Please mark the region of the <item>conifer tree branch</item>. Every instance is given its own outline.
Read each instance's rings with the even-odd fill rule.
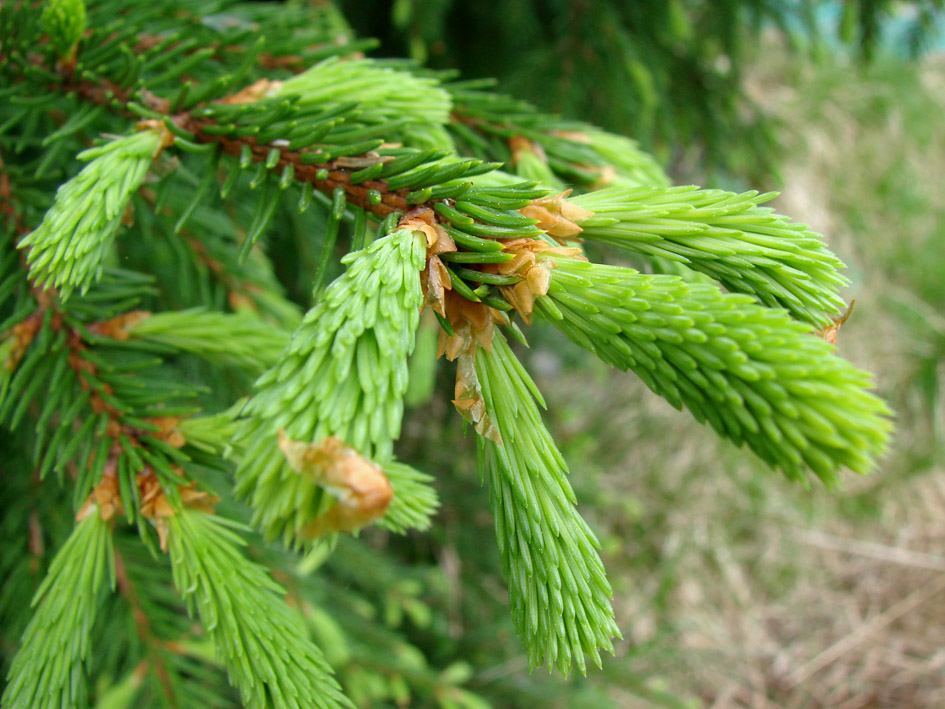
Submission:
[[[622,369],[632,369],[653,390],[678,408],[686,406],[700,422],[708,422],[717,433],[741,445],[746,442],[759,456],[794,479],[803,480],[805,467],[829,484],[837,483],[837,470],[844,466],[864,474],[884,451],[890,427],[885,404],[867,391],[869,376],[833,354],[831,346],[781,310],[760,307],[740,294],[724,294],[710,284],[685,282],[674,276],[640,274],[634,270],[539,254],[553,263],[547,295],[538,301],[537,309],[576,343],[598,354],[603,360]]]
[[[280,363],[264,374],[256,383],[257,393],[246,407],[236,443],[245,447],[237,468],[237,493],[249,497],[257,522],[271,537],[281,533],[288,540],[325,533],[321,521],[331,500],[324,497],[317,480],[279,453],[277,434],[283,431],[288,440],[317,443],[336,436],[358,453],[383,467],[392,459],[392,444],[399,434],[406,384],[407,358],[412,349],[421,306],[420,273],[424,263],[424,234],[402,229],[372,243],[367,249],[347,256],[348,271],[333,282],[296,331]],[[399,513],[395,526],[407,521]],[[397,491],[409,495],[408,488]]]
[[[247,707],[263,709],[269,706],[330,709],[353,706],[343,695],[320,651],[308,638],[282,598],[283,589],[270,578],[261,567],[246,560],[239,548],[244,545],[242,539],[217,518],[184,508],[170,520],[169,546],[175,584],[187,602],[190,612],[198,614],[227,668],[232,683],[238,687]]]
[[[175,351],[195,354],[222,367],[234,367],[256,371],[261,371],[275,364],[288,342],[288,337],[284,331],[248,313],[227,314],[199,309],[190,309],[181,311],[167,311],[133,319],[124,331],[125,337],[169,346]]]
[[[336,189],[343,189],[349,204],[362,208],[381,219],[393,213],[405,213],[408,208],[406,188],[391,191],[385,181],[368,180],[358,184],[352,184],[351,174],[366,167],[362,164],[356,169],[343,167],[338,161],[311,163],[303,162],[303,156],[312,152],[279,149],[279,157],[271,169],[279,169],[282,173],[291,166],[296,182],[308,182],[325,195],[332,195]],[[183,129],[193,133],[199,143],[219,145],[226,154],[239,158],[244,154],[244,147],[248,148],[253,162],[266,164],[273,149],[272,145],[259,145],[254,136],[238,139],[212,135],[205,132],[205,126],[216,124],[184,116],[174,118]],[[378,157],[366,153],[358,157],[369,163],[379,161]],[[380,200],[371,195],[372,191],[380,194]]]
[[[153,670],[159,696],[194,686],[195,706],[222,689],[222,675],[206,680],[209,642],[190,639],[182,609],[166,578],[167,609],[148,586],[164,571],[143,553],[167,550],[175,583],[248,706],[350,706],[308,633],[313,629],[357,702],[409,701],[410,687],[445,704],[477,706],[453,671],[428,666],[399,630],[364,628],[363,605],[381,607],[393,627],[404,613],[423,628],[430,608],[401,567],[339,533],[373,523],[393,532],[428,528],[439,502],[430,477],[394,459],[420,311],[428,305],[440,322],[440,353],[459,363],[453,404],[477,430],[482,477],[487,479],[514,624],[534,665],[583,670],[619,637],[594,534],[577,512],[565,462],[540,418],[541,395],[507,344],[536,313],[612,365],[635,371],[653,390],[797,479],[809,469],[831,484],[842,466],[863,471],[883,449],[890,427],[867,376],[836,358],[809,326],[832,327],[841,265],[813,233],[758,206],[770,196],[670,188],[663,171],[630,140],[535,111],[531,106],[429,71],[358,58],[359,41],[334,45],[332,20],[295,21],[319,12],[300,2],[274,11],[235,4],[206,19],[203,3],[47,0],[42,20],[34,23],[25,4],[0,6],[1,146],[10,166],[0,164],[0,397],[1,455],[12,447],[41,481],[51,472],[70,475],[79,522],[57,559],[74,554],[77,534],[98,537],[123,514],[139,534],[119,537],[118,586],[143,644],[124,667],[106,659],[98,677],[121,677],[107,698],[135,696],[142,671]],[[81,682],[81,655],[35,649],[40,636],[88,644],[88,628],[48,609],[53,583],[78,594],[82,624],[95,617],[83,568],[60,573],[55,561],[17,662],[26,677],[52,672],[60,697]],[[245,557],[234,520],[242,514],[291,547],[328,534],[293,571],[271,575]],[[684,263],[731,290],[583,262],[581,239],[630,249],[663,268],[668,260]],[[360,567],[303,580],[335,544],[334,565]],[[278,569],[294,564],[286,553],[261,544],[253,553]],[[298,305],[312,281],[312,306],[300,323]],[[293,612],[273,578],[291,582]],[[221,491],[220,517],[212,516],[211,488]],[[245,373],[264,370],[249,397]],[[345,271],[328,284],[338,249]],[[33,690],[21,681],[12,691],[29,699]],[[571,197],[568,184],[591,192]]]
[[[597,553],[598,541],[576,509],[574,494],[566,477],[569,469],[544,426],[535,399],[543,403],[536,388],[500,333],[494,335],[490,351],[476,345],[475,359],[485,406],[503,442],[479,438],[480,474],[490,485],[490,500],[503,567],[509,586],[510,606],[516,628],[526,648],[531,668],[544,663],[567,674],[574,665],[584,674],[586,652],[599,668],[599,647],[613,654],[612,637],[620,637],[610,604],[611,588]]]
[[[837,291],[849,281],[838,272],[845,266],[824,244],[822,237],[803,225],[793,223],[769,209],[758,206],[777,195],[751,192],[740,194],[687,187],[629,189],[616,187],[572,198],[570,202],[590,212],[575,222],[581,227],[581,238],[680,262],[712,277],[731,290],[754,294],[766,305],[785,308],[798,318],[819,327],[829,326],[833,313],[842,311],[845,306]]]
[[[407,189],[389,190],[385,181],[367,180],[359,184],[352,184],[351,175],[365,165],[356,169],[346,168],[337,161],[303,162],[301,152],[279,149],[280,156],[275,165],[270,165],[269,169],[277,168],[283,171],[290,166],[294,169],[296,182],[308,182],[329,196],[338,187],[344,189],[350,203],[367,210],[382,219],[392,212],[407,212]],[[170,100],[145,92],[141,94],[144,108],[151,114],[165,116],[182,130],[193,135],[197,142],[221,146],[225,153],[238,158],[244,154],[244,149],[249,149],[253,162],[266,164],[273,149],[272,145],[260,145],[252,135],[237,139],[207,133],[208,128],[212,129],[217,122],[196,117],[189,111],[173,112]],[[59,67],[60,83],[52,84],[47,88],[66,94],[74,94],[83,101],[104,107],[126,117],[135,118],[141,116],[129,107],[135,97],[131,92],[102,77],[95,80],[75,77],[70,67]],[[374,156],[368,151],[361,155],[347,159],[349,163],[360,159],[369,163]],[[379,203],[371,192],[381,192]]]
[[[129,200],[140,185],[162,146],[163,136],[158,131],[145,130],[138,133],[83,152],[78,158],[91,161],[80,174],[65,184],[57,193],[56,201],[37,228],[19,240],[18,248],[29,249],[27,257],[32,280],[40,287],[51,285],[57,288],[61,299],[66,300],[75,288],[83,292],[99,277],[107,249],[118,228]]]
[[[87,700],[83,663],[88,655],[92,628],[104,585],[109,577],[114,586],[114,574],[110,532],[106,523],[94,509],[78,522],[72,534],[51,563],[49,571],[33,600],[36,610],[24,635],[22,644],[12,664],[2,700],[3,707],[11,709],[43,708],[56,709],[63,706],[86,706]]]
[[[28,375],[45,361],[56,362],[48,367],[52,382],[82,393],[71,399],[54,397],[43,402],[38,418],[40,428],[54,425],[53,416],[57,404],[72,413],[79,424],[75,442],[85,441],[79,466],[74,464],[75,445],[57,450],[54,442],[67,428],[68,420],[58,422],[57,433],[44,453],[39,475],[71,465],[78,470],[75,492],[81,518],[91,509],[98,509],[104,521],[124,512],[132,521],[135,512],[154,523],[163,539],[164,530],[162,517],[167,515],[166,496],[178,497],[177,485],[187,483],[178,466],[171,465],[167,458],[176,459],[184,441],[176,428],[179,418],[172,416],[140,416],[124,401],[90,345],[93,341],[128,340],[128,326],[148,317],[148,313],[133,311],[101,322],[81,324],[62,308],[62,303],[54,292],[32,288],[38,308],[12,329],[12,346],[3,367],[17,373],[9,387],[0,387],[0,418],[9,417],[15,428],[31,400],[38,396],[41,377],[28,382]],[[74,385],[66,384],[63,373],[69,371],[74,378]],[[190,500],[201,496],[189,490],[185,495]],[[28,355],[28,361],[20,368],[20,361]]]

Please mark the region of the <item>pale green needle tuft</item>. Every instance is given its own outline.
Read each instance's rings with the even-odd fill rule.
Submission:
[[[567,478],[568,468],[543,423],[535,399],[538,391],[500,333],[495,333],[490,350],[477,349],[476,365],[486,408],[504,443],[500,444],[479,437],[480,474],[488,481],[498,546],[509,589],[509,600],[513,621],[525,647],[531,668],[545,663],[566,675],[575,664],[582,674],[586,671],[585,653],[600,667],[600,649],[613,653],[612,637],[620,637],[610,602],[612,592],[597,551],[599,544],[594,534],[575,508],[575,497]]]
[[[322,654],[305,632],[303,619],[290,609],[283,597],[285,592],[266,572],[264,568],[247,560],[240,549],[246,542],[218,517],[185,508],[169,519],[169,550],[175,586],[187,602],[189,613],[198,615],[227,670],[232,684],[239,688],[245,706],[254,709],[316,709],[334,709],[353,706],[343,694]]]
[[[715,279],[729,290],[755,295],[763,304],[786,308],[797,318],[822,327],[831,324],[830,317],[846,307],[837,290],[849,282],[838,271],[845,266],[825,245],[820,235],[760,205],[777,195],[748,192],[742,194],[691,187],[651,187],[629,188],[617,186],[572,198],[570,202],[593,212],[593,216],[576,220],[583,230],[580,238],[682,263]]]
[[[48,572],[34,597],[32,604],[36,609],[24,634],[20,648],[13,660],[2,702],[3,709],[59,709],[63,707],[83,707],[88,705],[85,663],[89,656],[92,629],[106,582],[114,577],[111,535],[106,522],[102,520],[97,508],[92,507],[82,521],[78,522],[69,538],[53,559]]]
[[[75,288],[84,293],[100,276],[111,243],[120,225],[130,198],[138,189],[151,166],[162,139],[160,133],[149,129],[85,151],[77,157],[90,162],[81,172],[58,189],[54,203],[38,228],[20,240],[19,248],[30,248],[27,257],[31,278],[42,288],[54,287],[60,290],[60,296],[65,301]]]
[[[150,315],[131,326],[128,331],[132,337],[168,346],[174,350],[195,354],[221,367],[234,367],[258,372],[276,363],[288,340],[287,333],[262,319],[248,313],[229,314],[197,308],[181,311],[167,311]]]
[[[388,138],[398,135],[410,138],[411,144],[433,147],[452,147],[452,141],[443,126],[448,122],[452,106],[452,99],[435,78],[417,76],[408,72],[381,66],[368,59],[341,61],[331,57],[282,83],[276,95],[283,96],[298,95],[300,104],[326,106],[346,104],[353,101],[357,102],[360,113],[357,120],[366,123],[399,123],[387,131]]]
[[[254,511],[254,521],[270,536],[282,535],[289,540],[326,508],[320,486],[291,470],[277,447],[277,434],[281,430],[293,441],[318,442],[333,435],[385,469],[393,456],[392,442],[399,437],[408,372],[408,358],[413,349],[422,299],[419,275],[425,264],[425,237],[418,232],[399,230],[344,258],[348,270],[330,285],[318,304],[308,312],[278,364],[263,375],[256,384],[257,393],[245,409],[236,442],[245,449],[237,469],[237,493],[248,498]]]
[[[72,52],[86,30],[87,22],[87,13],[84,0],[47,0],[40,17],[40,23],[59,57],[66,57]]]
[[[394,497],[385,515],[377,522],[379,526],[396,533],[404,533],[411,528],[422,532],[428,529],[439,506],[439,500],[435,490],[430,484],[434,478],[400,462],[392,461],[384,465],[384,470],[394,490]]]
[[[831,345],[815,335],[809,326],[791,319],[784,310],[759,306],[744,294],[724,294],[714,285],[686,282],[674,276],[640,274],[635,270],[554,257],[549,294],[536,302],[537,308],[570,338],[619,368],[633,370],[650,388],[678,408],[687,407],[700,422],[708,422],[717,433],[751,449],[763,459],[796,480],[804,480],[808,468],[830,485],[838,480],[837,472],[842,466],[865,474],[885,449],[891,428],[886,405],[870,392],[871,376],[833,354]]]

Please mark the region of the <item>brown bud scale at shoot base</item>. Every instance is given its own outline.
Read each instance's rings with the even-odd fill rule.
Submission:
[[[322,515],[314,520],[303,530],[303,534],[311,538],[319,537],[330,531],[352,531],[380,517],[387,511],[394,494],[390,482],[380,467],[362,456],[336,436],[328,437],[317,443],[307,444],[289,440],[281,430],[279,436],[279,447],[292,469],[317,483],[336,499],[336,503]]]

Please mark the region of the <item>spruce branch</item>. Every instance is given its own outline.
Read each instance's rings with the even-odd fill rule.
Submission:
[[[282,534],[288,539],[305,532],[325,510],[326,502],[317,483],[293,470],[279,452],[277,434],[283,430],[287,438],[315,444],[334,435],[363,456],[383,466],[392,459],[392,443],[399,435],[407,377],[407,358],[412,350],[422,302],[419,276],[424,264],[425,240],[423,234],[403,228],[344,258],[348,270],[328,287],[316,306],[303,318],[280,362],[257,381],[257,393],[245,408],[236,443],[244,448],[236,474],[237,494],[248,497],[254,510],[254,520],[270,536]]]
[[[126,332],[126,337],[134,338],[167,346],[172,351],[196,354],[221,367],[235,367],[252,371],[261,371],[275,364],[288,341],[285,332],[248,313],[230,314],[208,311],[201,309],[180,310],[151,314],[136,321]]]
[[[282,599],[283,589],[268,576],[263,568],[246,560],[240,550],[243,540],[219,518],[197,511],[182,509],[169,520],[169,550],[175,585],[187,602],[191,614],[197,614],[225,664],[232,684],[238,687],[246,706],[255,709],[274,707],[324,708],[353,707],[341,691],[320,651],[303,632],[299,621]]]
[[[130,113],[163,122],[167,132],[162,137],[191,152],[218,145],[223,152],[239,159],[240,170],[256,164],[259,169],[255,183],[272,171],[281,173],[280,188],[292,182],[312,185],[323,194],[334,195],[342,189],[347,202],[382,218],[395,213],[405,213],[411,205],[428,209],[468,190],[472,184],[458,180],[493,170],[498,165],[443,157],[445,150],[420,151],[415,148],[375,150],[385,145],[383,138],[358,142],[379,132],[368,109],[366,124],[361,115],[352,116],[352,104],[308,105],[304,89],[312,90],[310,74],[304,73],[284,83],[261,80],[232,95],[193,110],[172,112],[173,102],[148,94],[141,97],[144,104],[139,104],[105,80],[99,87],[86,78],[73,86],[71,74],[61,88],[71,90],[83,99],[125,114]],[[395,85],[424,82],[407,73],[374,68],[369,62],[351,62],[340,70],[367,77],[369,85],[379,85],[380,77]],[[272,217],[272,210],[262,212],[266,216],[253,227],[247,243],[251,245]],[[505,237],[514,235],[507,229],[503,232],[487,226],[501,226],[488,217],[486,232],[475,230],[478,235]],[[395,97],[384,98],[374,107],[380,116],[398,103]],[[436,121],[444,120],[443,110],[433,105],[419,108]],[[336,145],[316,143],[328,133]],[[522,185],[521,198],[534,191],[531,186]],[[326,62],[329,72],[337,64]],[[444,92],[440,101],[450,102]],[[386,126],[381,123],[381,132],[386,135]]]
[[[88,703],[84,666],[90,647],[91,632],[105,583],[114,584],[114,574],[111,535],[107,525],[95,509],[78,522],[72,534],[56,555],[42,584],[36,593],[32,604],[36,609],[24,634],[21,646],[12,664],[2,699],[3,706],[9,709],[83,707]]]
[[[722,293],[714,285],[686,282],[675,276],[641,274],[633,270],[541,254],[553,264],[547,296],[538,300],[536,309],[576,343],[592,351],[609,364],[634,371],[652,390],[678,408],[687,407],[700,422],[708,422],[719,435],[748,446],[770,465],[801,481],[809,468],[828,484],[836,484],[841,466],[865,474],[884,451],[891,427],[886,404],[869,392],[871,377],[833,354],[831,345],[813,334],[807,325],[792,320],[785,311],[756,305],[748,295]]]
[[[352,696],[365,702],[407,699],[410,687],[445,704],[476,706],[461,666],[435,669],[393,629],[405,614],[419,627],[429,628],[429,608],[405,570],[350,538],[336,539],[335,571],[303,580],[333,545],[318,545],[296,570],[275,572],[306,621],[289,609],[280,586],[246,556],[228,518],[208,515],[215,501],[195,479],[228,494],[230,461],[235,465],[235,491],[251,509],[226,498],[221,512],[250,515],[265,535],[297,544],[311,537],[373,523],[395,532],[429,527],[438,502],[430,477],[393,458],[421,307],[429,306],[440,324],[440,353],[459,360],[454,404],[477,431],[514,622],[533,665],[582,670],[618,635],[594,535],[575,509],[566,465],[540,418],[541,396],[507,344],[537,312],[609,363],[637,372],[655,391],[796,478],[809,468],[831,483],[842,465],[862,472],[883,449],[890,425],[866,375],[836,358],[808,325],[835,335],[840,265],[815,234],[759,206],[771,196],[669,187],[661,168],[628,139],[541,113],[526,104],[421,69],[363,59],[335,16],[301,3],[278,9],[227,4],[211,18],[208,4],[91,2],[87,19],[66,15],[74,0],[52,0],[41,24],[28,2],[0,7],[2,93],[0,148],[16,162],[0,166],[0,424],[17,435],[0,437],[0,451],[33,458],[37,486],[52,471],[71,486],[82,529],[118,524],[122,515],[138,527],[131,550],[169,550],[176,586],[198,616],[248,706],[348,706],[304,623],[343,647],[332,655]],[[225,693],[177,603],[150,603],[146,589],[168,571],[146,558],[150,582],[137,587],[120,563],[118,584],[146,649],[96,675],[121,682],[104,700],[134,697],[143,671],[159,678],[163,695],[184,705],[220,704]],[[580,239],[623,247],[650,257],[658,271],[682,262],[731,290],[581,262]],[[59,613],[47,630],[31,624],[23,651],[72,682],[82,653],[64,659],[33,650],[38,637],[76,636],[76,620]],[[79,155],[90,162],[63,185],[49,208],[56,172],[76,173],[66,159],[103,132],[111,141]],[[391,629],[363,622],[373,604],[350,589],[349,578],[378,603]],[[289,553],[254,546],[253,557],[287,570]],[[231,368],[264,372],[247,402],[246,378],[229,376]],[[344,273],[324,289],[336,250],[345,248]],[[303,320],[283,292],[303,303],[314,280],[313,304]],[[133,238],[115,239],[119,225],[134,208]],[[89,624],[95,610],[84,596],[79,609]],[[140,118],[138,134],[116,138]],[[95,585],[80,573],[70,587]],[[564,185],[592,191],[571,198]]]
[[[130,521],[151,521],[164,547],[165,518],[171,513],[167,498],[192,502],[206,495],[189,488],[180,493],[178,486],[188,484],[179,465],[189,458],[178,450],[185,442],[175,428],[179,420],[169,406],[168,389],[128,374],[141,368],[141,361],[115,361],[107,345],[129,340],[128,328],[148,315],[136,310],[98,322],[83,322],[76,316],[82,313],[83,296],[69,301],[76,313],[67,313],[56,295],[47,290],[36,293],[39,308],[14,328],[5,369],[16,373],[0,385],[0,417],[12,430],[19,425],[32,404],[37,402],[34,459],[40,481],[52,470],[61,478],[68,468],[75,479],[74,500],[81,516],[96,508],[105,521],[124,513]],[[93,311],[101,314],[112,309],[106,298]],[[43,383],[51,386],[50,395],[39,398]],[[159,390],[160,409],[153,408],[155,393],[148,388]]]
[[[62,186],[57,192],[56,200],[38,228],[20,240],[18,248],[29,249],[27,257],[31,277],[39,287],[53,286],[58,289],[60,298],[66,300],[75,288],[85,293],[93,281],[99,279],[109,246],[120,224],[131,196],[138,189],[162,144],[163,136],[159,131],[145,130],[132,135],[111,141],[102,146],[84,151],[79,158],[90,162],[77,176]]]
[[[759,205],[775,197],[773,193],[760,195],[755,192],[738,194],[716,190],[700,190],[694,187],[646,188],[614,187],[571,198],[570,202],[593,213],[575,222],[581,227],[581,238],[684,264],[717,280],[728,289],[754,295],[765,305],[786,308],[796,317],[820,327],[830,325],[830,316],[846,307],[837,290],[849,282],[838,271],[845,266],[824,244],[820,235]]]
[[[298,96],[301,106],[336,106],[356,101],[359,110],[358,121],[362,123],[383,125],[386,138],[391,141],[401,138],[418,147],[451,148],[452,144],[443,126],[448,122],[452,104],[451,96],[434,78],[417,76],[411,73],[377,65],[370,60],[339,61],[337,57],[332,57],[277,85],[269,87],[266,96]]]
[[[527,102],[486,90],[497,83],[488,79],[456,82],[444,85],[453,98],[454,106],[449,127],[458,145],[469,154],[506,163],[522,178],[538,180],[552,188],[563,189],[565,183],[593,189],[616,185],[628,187],[668,186],[671,182],[656,160],[631,139],[603,131],[593,126],[540,112]]]
[[[53,0],[45,4],[39,21],[45,33],[49,36],[51,44],[61,59],[67,61],[73,61],[76,47],[86,28],[87,17],[85,4],[83,0]]]
[[[610,602],[612,591],[596,549],[600,546],[591,529],[575,509],[575,497],[567,478],[568,468],[541,419],[536,400],[543,405],[539,392],[499,332],[492,337],[491,351],[479,346],[476,351],[476,363],[485,404],[503,443],[479,437],[480,476],[490,485],[490,501],[503,568],[509,585],[509,601],[514,623],[533,667],[546,663],[566,675],[574,665],[584,674],[586,652],[600,668],[599,648],[613,654],[612,637],[620,637]]]

